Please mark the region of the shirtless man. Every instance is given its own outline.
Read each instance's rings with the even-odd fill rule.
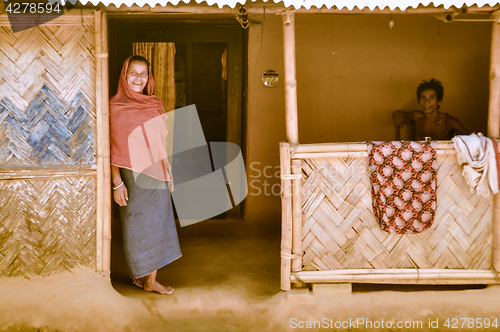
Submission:
[[[417,99],[420,106],[420,110],[415,110],[408,112],[400,110],[395,111],[392,115],[393,123],[396,128],[402,128],[404,119],[407,118],[414,120],[415,124],[415,132],[418,140],[422,140],[426,137],[430,137],[434,140],[449,140],[455,135],[468,135],[472,133],[463,126],[459,120],[447,113],[441,113],[439,110],[443,97],[443,84],[438,80],[432,78],[431,80],[422,82],[417,89]]]

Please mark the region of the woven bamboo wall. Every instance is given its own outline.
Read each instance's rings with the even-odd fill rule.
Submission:
[[[58,20],[13,34],[6,21],[6,17],[0,17],[0,202],[0,276],[17,276],[46,275],[79,267],[96,268],[96,141],[95,137],[96,115],[95,57],[94,52],[95,37],[92,11],[76,15],[66,14]]]
[[[303,171],[303,270],[376,269],[416,268],[421,269],[467,269],[490,270],[492,262],[492,196],[483,198],[471,193],[464,180],[454,154],[439,154],[437,158],[439,165],[437,180],[437,211],[432,227],[419,234],[407,235],[393,235],[379,229],[379,225],[372,212],[371,186],[368,174],[368,157],[304,159],[302,163]]]

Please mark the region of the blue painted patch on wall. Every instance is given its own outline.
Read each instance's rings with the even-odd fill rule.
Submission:
[[[95,120],[89,100],[82,92],[78,92],[69,103],[65,103],[47,82],[36,95],[24,111],[19,109],[6,97],[0,101],[0,166],[26,166],[72,164],[96,164]]]

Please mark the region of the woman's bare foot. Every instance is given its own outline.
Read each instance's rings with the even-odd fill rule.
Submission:
[[[141,288],[143,288],[145,279],[148,277],[146,275],[145,277],[139,278],[133,278],[133,284]]]
[[[164,286],[157,282],[156,279],[156,272],[158,271],[155,271],[150,274],[146,276],[139,278],[134,278],[133,280],[133,284],[141,288],[146,291],[158,292],[159,293],[164,295],[168,295],[172,294],[174,291],[173,287],[168,286]]]
[[[164,286],[159,283],[155,280],[147,280],[142,288],[146,291],[152,291],[157,292],[161,294],[168,295],[172,294],[174,291],[173,287],[168,286]]]

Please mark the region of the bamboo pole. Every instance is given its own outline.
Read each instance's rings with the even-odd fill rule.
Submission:
[[[292,282],[315,283],[339,283],[341,282],[403,284],[498,284],[500,281],[494,271],[486,270],[461,270],[431,269],[358,269],[356,270],[309,271],[293,273],[291,277]]]
[[[493,218],[492,237],[492,266],[496,272],[500,272],[500,194],[495,194],[493,197],[493,215],[492,220]]]
[[[337,152],[328,152],[320,153],[322,152],[314,153],[296,153],[292,156],[292,160],[299,159],[303,159],[326,158],[363,158],[361,157],[368,158],[368,152],[345,152],[339,151]],[[456,155],[456,150],[439,150],[435,153],[440,156],[445,155]]]
[[[338,151],[336,152],[332,152],[304,153],[295,153],[292,158],[293,160],[298,159],[304,159],[325,158],[355,158],[368,157],[368,153],[367,151],[361,152],[348,152]]]
[[[359,142],[350,142],[348,143],[329,143],[307,144],[302,144],[294,146],[294,150],[295,154],[300,153],[312,153],[335,152],[367,152],[367,144]],[[437,150],[447,150],[454,151],[453,141],[437,141]]]
[[[109,276],[110,272],[111,238],[111,202],[112,198],[111,181],[110,150],[109,125],[109,98],[108,53],[108,38],[107,15],[104,11],[101,16],[102,21],[101,25],[102,31],[101,37],[102,41],[101,45],[102,49],[102,75],[101,94],[102,98],[101,103],[102,104],[101,111],[102,130],[101,135],[101,146],[103,169],[103,242],[102,248],[103,252],[103,272]]]
[[[292,223],[291,180],[286,176],[290,176],[290,144],[281,141],[280,146],[280,155],[281,177],[281,185],[282,191],[281,195],[282,207],[282,224],[281,247],[281,289],[286,291],[291,289],[291,260],[292,238]]]
[[[493,23],[491,44],[490,63],[490,85],[489,102],[488,125],[488,136],[492,138],[499,138],[500,124],[500,25],[497,21]],[[494,16],[498,17],[498,14]]]
[[[292,192],[293,190],[292,203],[293,216],[292,221],[292,252],[294,256],[292,259],[292,271],[296,272],[302,270],[302,253],[303,249],[302,240],[302,188],[301,178],[293,178],[292,181]],[[302,160],[292,160],[292,174],[300,176],[302,172]]]
[[[287,143],[280,143],[281,161],[283,214],[282,219],[283,226],[282,233],[282,267],[282,290],[290,290],[290,267],[291,249],[293,249],[294,258],[293,261],[293,271],[300,271],[302,263],[301,255],[302,249],[302,216],[301,192],[299,180],[293,182],[293,202],[290,201],[291,191],[291,180],[283,177],[290,176],[290,147],[288,143],[298,144],[298,124],[297,101],[296,78],[295,39],[294,13],[287,9],[282,14],[283,28],[284,66],[285,96],[286,128]],[[300,160],[293,168],[300,171]]]
[[[96,165],[89,164],[91,165],[71,165],[37,166],[18,166],[0,167],[0,180],[41,180],[65,177],[86,176],[97,176],[97,169]]]
[[[498,139],[500,135],[500,24],[498,21],[493,23],[492,32],[490,63],[490,88],[489,101],[488,124],[488,137]],[[492,267],[498,272],[500,272],[500,194],[495,194],[493,200],[493,224],[492,230],[493,234],[492,243]],[[499,12],[495,12],[493,16],[499,20]]]
[[[96,235],[96,252],[97,272],[103,272],[103,253],[102,248],[103,240],[104,200],[104,165],[102,155],[102,130],[103,130],[102,115],[102,58],[98,56],[102,53],[102,43],[101,36],[102,32],[101,11],[96,9],[94,17],[95,30],[96,70],[96,106],[97,152],[97,192]]]
[[[287,8],[283,14],[282,12],[283,28],[284,52],[284,70],[285,92],[286,131],[287,141],[291,144],[298,144],[298,118],[297,107],[296,70],[295,47],[295,34],[294,13]]]

